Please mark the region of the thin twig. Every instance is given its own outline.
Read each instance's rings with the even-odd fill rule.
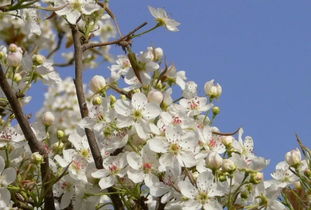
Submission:
[[[23,111],[20,103],[18,99],[7,81],[1,65],[0,66],[0,84],[1,88],[6,96],[7,100],[8,100],[17,120],[26,139],[28,143],[32,153],[39,152],[44,158],[44,163],[41,164],[41,174],[44,197],[45,204],[43,209],[50,210],[55,210],[54,199],[52,188],[49,188],[46,183],[51,179],[51,172],[49,166],[48,152],[47,151],[42,143],[38,141]]]
[[[57,46],[47,55],[47,59],[48,59],[56,52],[60,49],[64,35],[64,32],[60,32],[62,31],[58,32],[58,39]]]
[[[81,116],[83,118],[87,117],[89,112],[88,109],[85,97],[83,90],[83,67],[82,58],[83,50],[80,39],[81,35],[75,25],[71,25],[71,29],[74,43],[74,49],[75,71],[75,76],[74,83],[76,88],[76,92]],[[85,128],[85,132],[87,137],[91,152],[97,169],[103,169],[103,161],[96,139],[94,132],[90,128]],[[110,196],[116,210],[122,210],[124,209],[120,198],[117,193]],[[113,187],[107,188],[108,192],[117,192]]]
[[[58,63],[53,64],[53,66],[58,67],[66,67],[72,65],[74,62],[74,58],[72,58],[66,63],[62,63],[56,64]]]
[[[110,45],[117,44],[122,46],[126,44],[123,42],[127,42],[128,44],[128,39],[129,41],[131,35],[132,35],[137,31],[139,30],[146,25],[147,25],[147,22],[144,22],[144,23],[140,25],[126,35],[122,37],[119,39],[112,41],[105,42],[99,43],[89,43],[82,46],[82,50],[85,51],[92,48],[106,46]]]
[[[240,128],[237,129],[237,130],[231,133],[227,133],[215,132],[213,130],[212,134],[222,136],[232,136],[239,132]]]

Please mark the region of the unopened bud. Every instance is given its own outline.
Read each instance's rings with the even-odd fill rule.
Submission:
[[[97,96],[92,99],[92,104],[94,105],[98,105],[102,104],[102,100],[101,97]]]
[[[117,100],[115,96],[113,95],[111,95],[109,96],[110,100],[110,105],[113,105]]]
[[[121,100],[126,100],[128,98],[126,96],[122,94],[123,95],[120,95]]]
[[[214,170],[220,168],[222,164],[223,160],[222,158],[218,153],[214,152],[210,152],[207,157],[206,161],[207,165],[207,167],[212,169]]]
[[[252,174],[251,172],[250,181],[251,183],[256,184],[260,184],[258,183],[262,182],[263,178],[263,173],[259,172],[253,172]]]
[[[7,58],[7,62],[8,66],[15,67],[19,66],[21,63],[23,55],[23,53],[22,49],[14,44],[10,44],[9,49],[9,50]]]
[[[17,84],[18,83],[22,80],[22,78],[21,74],[17,73],[15,73],[13,78],[13,82],[14,80]]]
[[[311,177],[311,170],[310,169],[306,169],[304,172],[304,175],[310,179]]]
[[[224,159],[222,164],[222,168],[225,172],[229,172],[230,173],[236,170],[236,167],[233,161],[229,159]]]
[[[218,178],[220,182],[223,182],[227,180],[227,176],[225,175],[220,175]]]
[[[44,159],[42,155],[40,154],[38,153],[40,152],[34,152],[36,153],[32,153],[31,158],[34,163],[38,164],[42,164],[44,161]]]
[[[222,92],[222,87],[217,83],[215,86],[214,81],[215,80],[211,80],[211,81],[206,82],[204,88],[206,95],[207,95],[212,98],[219,98],[221,96]]]
[[[162,49],[160,48],[154,48],[153,52],[154,54],[154,61],[156,61],[156,62],[161,60],[163,56],[163,54],[164,54]]]
[[[33,54],[32,61],[33,59],[33,64],[37,66],[40,65],[42,65],[44,63],[45,59],[45,57],[44,56],[39,54],[35,54],[34,56]]]
[[[163,96],[162,92],[155,90],[153,90],[149,92],[147,97],[149,102],[152,102],[157,104],[161,104],[161,103],[163,100]]]
[[[227,146],[231,146],[234,140],[235,139],[231,136],[223,136],[222,138],[222,142],[225,146],[229,147]]]
[[[212,109],[212,112],[214,116],[218,115],[220,112],[220,107],[216,106],[215,105]]]
[[[53,124],[55,120],[55,118],[53,114],[54,113],[47,111],[49,112],[45,112],[42,118],[42,121],[45,126],[49,126]]]
[[[62,130],[57,130],[57,138],[60,140],[64,138],[65,136],[65,132]]]
[[[286,153],[285,157],[286,161],[287,162],[289,166],[297,167],[301,162],[301,154],[298,148],[295,149],[291,151]]]
[[[241,197],[241,198],[246,199],[249,197],[249,192],[248,191],[244,191],[240,193]]]
[[[55,153],[59,153],[62,152],[65,146],[63,142],[57,142],[53,144],[52,147],[52,148]]]
[[[91,79],[90,84],[90,88],[94,93],[98,93],[102,91],[106,86],[106,81],[104,77],[99,75],[96,75]]]

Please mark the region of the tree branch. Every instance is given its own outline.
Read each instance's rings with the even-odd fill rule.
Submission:
[[[82,60],[83,48],[81,44],[81,34],[77,29],[75,25],[71,25],[71,29],[73,38],[74,46],[74,50],[75,72],[75,76],[74,83],[76,88],[76,92],[81,116],[83,118],[87,117],[89,112],[88,109],[83,89],[83,65]],[[96,139],[94,132],[90,128],[85,128],[85,132],[87,137],[91,152],[97,169],[103,169],[103,161]],[[124,210],[122,202],[120,198],[117,194],[111,194],[110,197],[116,210]],[[117,192],[113,187],[107,188],[108,192]]]
[[[139,30],[146,25],[147,25],[147,22],[144,22],[144,23],[140,25],[126,35],[122,37],[119,39],[112,41],[105,42],[99,43],[89,43],[82,46],[82,50],[85,51],[92,48],[105,46],[110,45],[117,44],[122,46],[127,45],[128,45],[129,40],[131,35],[132,35],[137,31]]]
[[[26,140],[27,140],[32,153],[39,152],[44,158],[44,163],[41,164],[41,170],[42,182],[44,197],[45,205],[44,209],[49,210],[53,210],[55,209],[53,192],[51,187],[49,187],[47,183],[51,178],[51,173],[49,167],[48,153],[42,143],[38,141],[26,117],[23,112],[21,105],[15,94],[7,81],[1,65],[0,66],[0,86],[7,98],[18,122],[24,135]]]

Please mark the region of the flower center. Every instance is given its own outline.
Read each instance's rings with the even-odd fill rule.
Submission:
[[[180,146],[178,144],[174,143],[172,144],[171,144],[169,149],[171,153],[174,153],[172,154],[177,155],[178,154],[180,150]]]
[[[72,8],[75,10],[79,10],[80,12],[81,8],[82,4],[81,4],[80,0],[74,0],[71,4]]]
[[[138,120],[142,118],[142,112],[141,114],[140,110],[136,110],[133,112],[133,116],[135,120]]]
[[[152,168],[152,164],[150,163],[145,163],[144,162],[143,167],[145,173],[149,173],[150,172]]]
[[[202,204],[206,203],[208,199],[208,196],[206,192],[201,192],[196,196],[196,200]]]

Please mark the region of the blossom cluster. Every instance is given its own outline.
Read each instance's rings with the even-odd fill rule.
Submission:
[[[121,45],[128,52],[111,59],[107,46],[84,52],[82,58],[83,68],[96,68],[99,56],[112,63],[108,68],[110,76],[95,75],[84,88],[86,102],[82,105],[88,108],[88,116],[81,118],[76,87],[72,78],[62,79],[57,70],[62,66],[72,65],[74,57],[72,53],[63,54],[67,61],[63,64],[56,63],[53,56],[58,44],[54,38],[58,35],[59,40],[66,38],[68,48],[73,45],[73,38],[69,29],[77,25],[83,33],[82,44],[95,37],[96,43],[105,42],[116,36],[117,30],[113,23],[113,16],[104,13],[106,7],[93,0],[45,0],[43,4],[35,3],[30,9],[21,0],[20,18],[15,21],[13,5],[0,5],[8,15],[0,16],[0,36],[8,45],[0,45],[0,64],[10,85],[22,105],[30,103],[31,97],[27,95],[32,84],[40,80],[48,86],[43,107],[36,113],[36,121],[31,123],[31,128],[39,141],[44,146],[52,175],[48,183],[43,183],[40,171],[45,159],[40,152],[32,152],[19,124],[14,123],[15,116],[4,93],[0,93],[0,209],[19,209],[44,208],[45,185],[51,184],[56,209],[96,209],[113,208],[113,201],[111,195],[117,195],[126,209],[239,209],[279,209],[306,208],[310,207],[311,151],[300,143],[301,151],[297,148],[285,154],[285,160],[277,164],[275,172],[271,174],[272,179],[266,180],[262,171],[270,162],[254,153],[254,142],[251,136],[243,136],[244,132],[242,128],[232,133],[224,133],[212,123],[221,111],[216,104],[222,94],[222,86],[213,80],[207,81],[203,87],[199,87],[195,82],[187,79],[186,72],[164,62],[164,53],[161,47],[150,47],[139,53],[132,52],[127,45]],[[148,7],[157,22],[155,28],[164,26],[171,31],[177,31],[180,23],[170,18],[164,9]],[[92,130],[100,151],[102,167],[96,167],[92,146],[86,132]],[[40,18],[39,9],[53,11],[54,21],[44,21]],[[19,36],[6,34],[9,29],[15,31]],[[178,98],[174,91],[180,89],[181,94]],[[130,36],[138,38],[143,33]],[[51,53],[43,55],[45,49]]]

